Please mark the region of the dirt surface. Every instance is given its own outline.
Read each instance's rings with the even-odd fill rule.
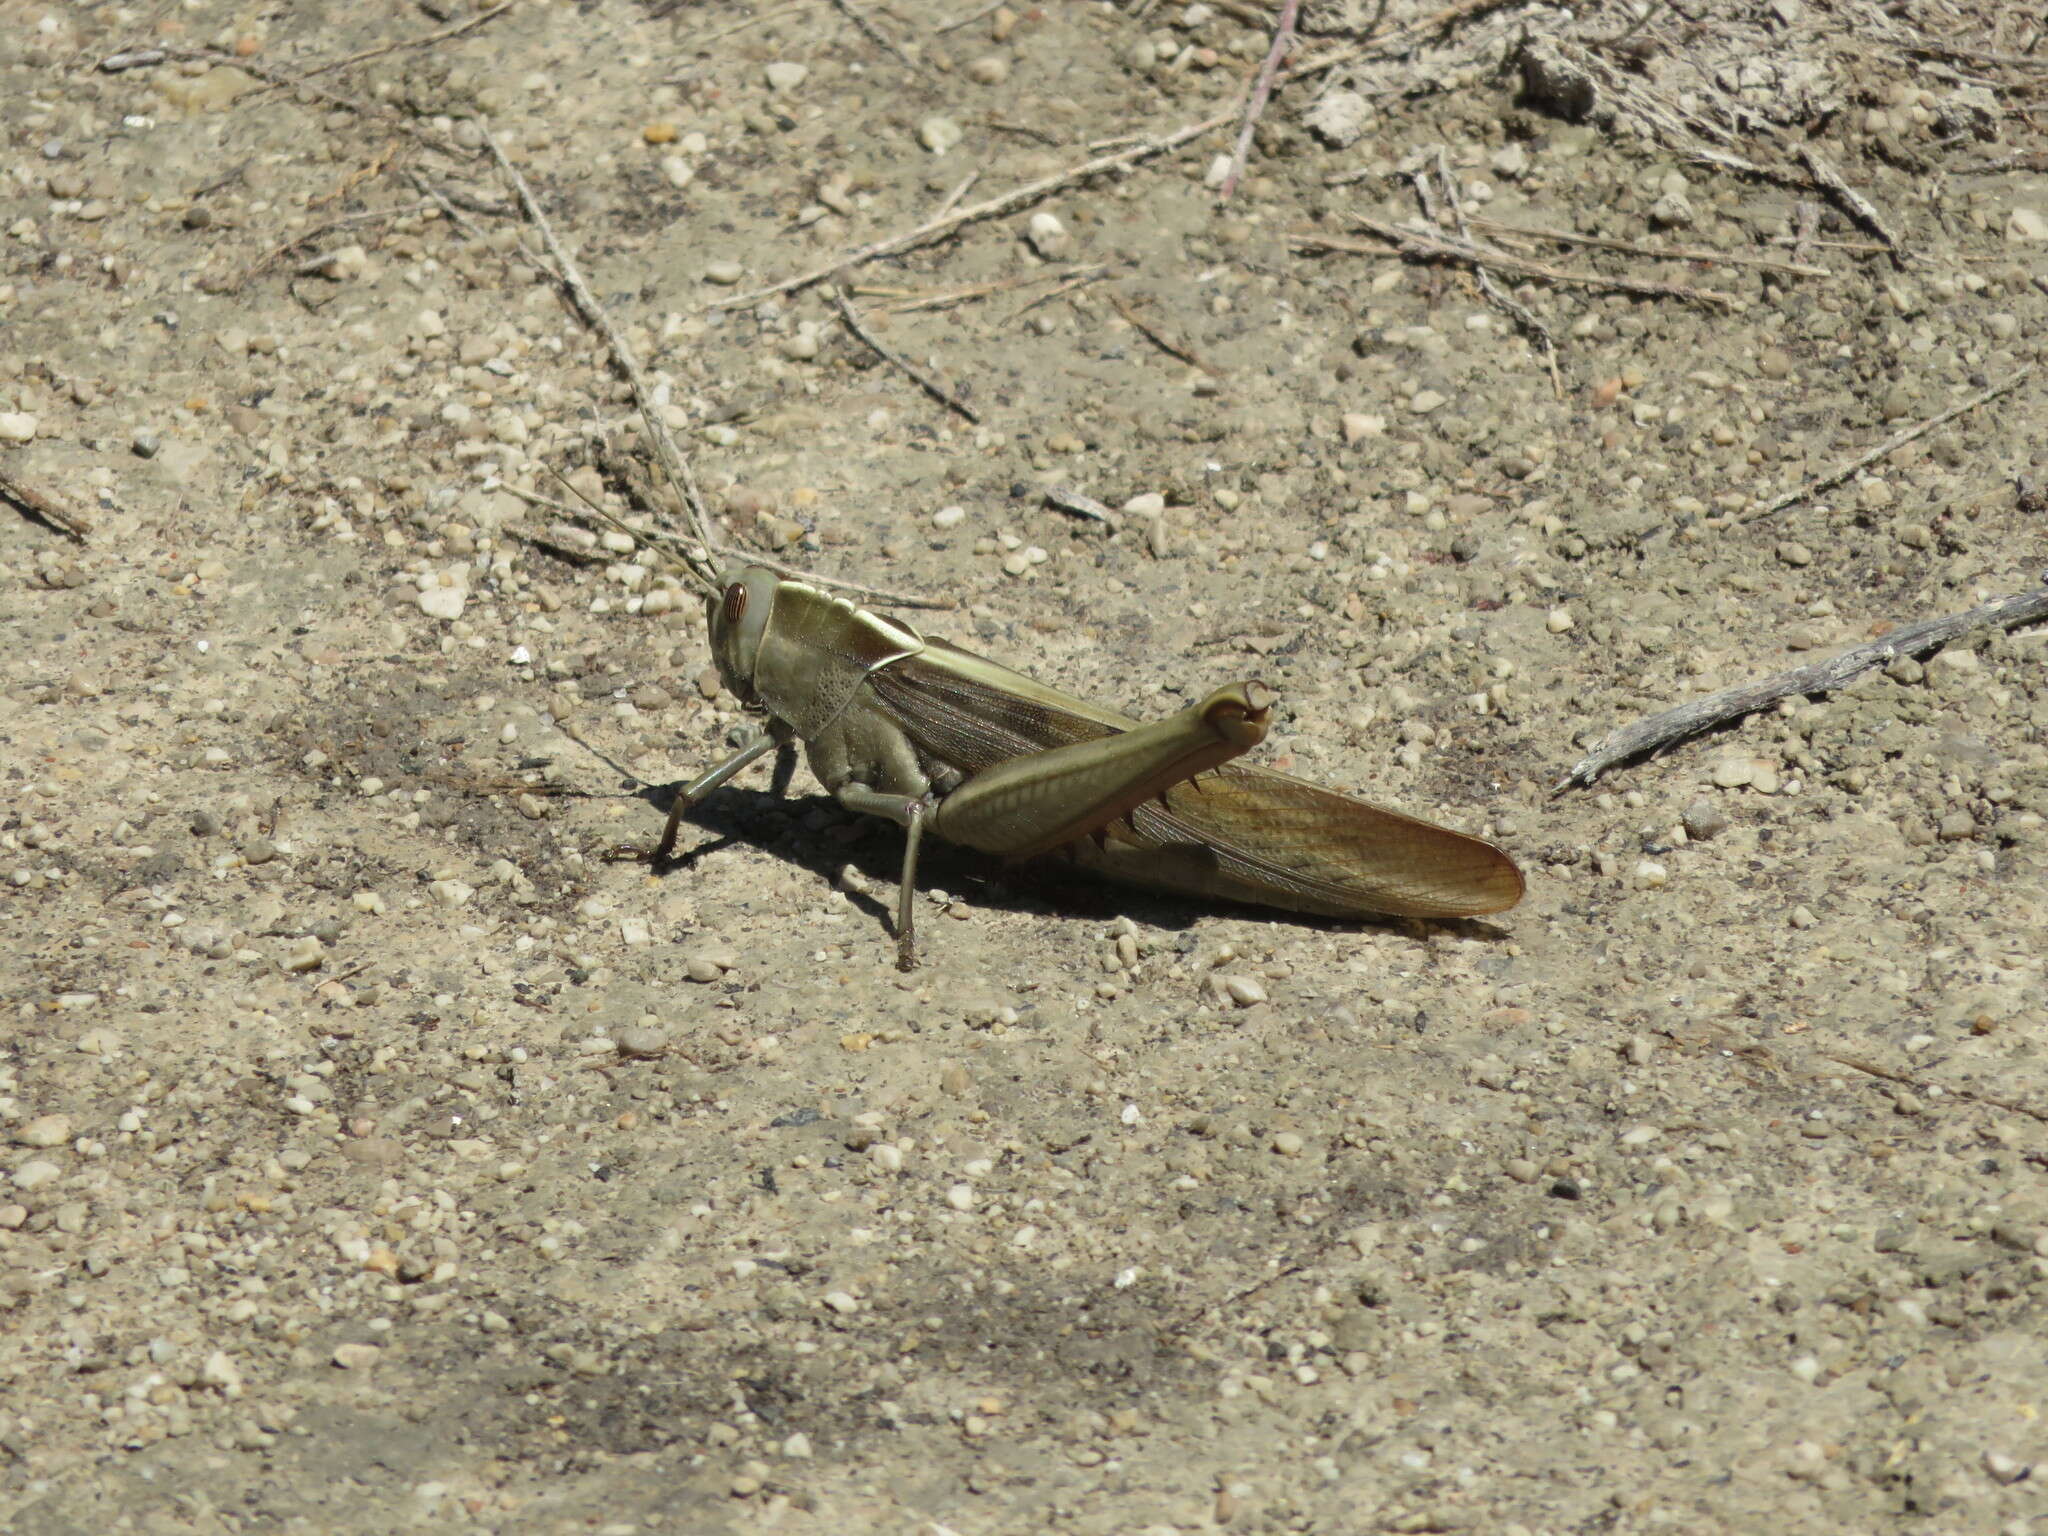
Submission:
[[[2048,345],[2048,49],[2024,6],[1745,4],[1715,23],[1588,9],[1311,6],[1233,196],[1216,190],[1274,19],[1246,4],[1017,7],[795,4],[234,5],[0,7],[0,476],[90,518],[83,543],[8,508],[0,524],[0,1528],[25,1533],[324,1531],[2041,1531],[2048,1372],[2048,1019],[2042,1010],[2048,681],[2041,630],[1979,633],[1553,798],[1549,787],[1590,742],[1643,714],[2040,582]],[[755,774],[692,814],[686,865],[658,878],[607,851],[658,834],[668,785],[726,753],[745,720],[708,672],[699,601],[660,564],[511,493],[567,500],[549,465],[626,517],[646,436],[602,342],[568,304],[478,127],[486,117],[635,350],[733,545],[959,605],[914,621],[1074,692],[1149,718],[1253,674],[1281,693],[1283,721],[1257,759],[1502,842],[1530,879],[1518,910],[1449,929],[1327,923],[1118,892],[940,850],[925,872],[925,968],[899,977],[886,911],[901,833]],[[940,215],[1215,117],[1220,125],[842,274],[867,330],[981,419],[943,406],[846,332],[825,288],[748,296]],[[1425,211],[1501,254],[1490,300],[1469,266],[1406,259],[1355,219],[1406,225]],[[1769,501],[1994,386],[2018,385],[1775,513]],[[1051,486],[1115,508],[1116,529],[1045,504]]]

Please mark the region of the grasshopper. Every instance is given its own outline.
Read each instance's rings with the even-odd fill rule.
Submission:
[[[1338,918],[1475,916],[1512,908],[1525,890],[1517,864],[1491,843],[1235,760],[1261,742],[1269,727],[1274,695],[1257,679],[1231,684],[1168,719],[1145,724],[1045,686],[1016,671],[768,568],[748,564],[710,580],[702,571],[713,660],[724,684],[764,725],[740,750],[678,791],[652,862],[670,860],[686,810],[773,751],[784,783],[800,742],[815,776],[849,811],[893,820],[907,831],[896,916],[899,970],[916,967],[913,903],[920,843],[928,831],[949,842],[1014,860],[1054,855],[1096,875],[1151,888]]]

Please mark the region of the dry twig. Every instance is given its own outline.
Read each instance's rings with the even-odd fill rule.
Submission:
[[[2034,369],[2028,365],[2007,380],[1961,402],[1940,413],[1894,435],[1863,454],[1741,515],[1739,521],[1744,524],[1753,523],[1844,481],[1861,469],[1951,420],[2015,389],[2029,378]]]
[[[585,320],[604,338],[618,367],[626,376],[662,468],[683,501],[696,550],[626,527],[625,531],[665,549],[705,586],[715,585],[716,573],[707,568],[714,560],[731,555],[711,537],[708,514],[690,466],[656,416],[653,397],[633,352],[587,285],[578,268],[556,236],[528,183],[506,155],[498,140],[485,127],[484,142],[501,169],[512,182],[520,202],[543,239],[556,276]],[[744,557],[749,564],[759,565],[786,575],[908,607],[947,608],[951,603],[817,575],[750,551]]]
[[[395,52],[435,46],[477,30],[498,19],[513,8],[512,0],[505,0],[501,4],[462,21],[414,38],[391,41],[361,50],[334,60],[308,67],[300,72],[302,78],[328,73]]]
[[[539,234],[552,261],[555,275],[584,319],[605,340],[620,371],[626,376],[662,469],[681,497],[692,535],[708,554],[715,550],[708,515],[692,469],[657,417],[654,398],[636,357],[586,283],[578,267],[562,245],[525,178],[507,156],[498,139],[485,126],[482,139],[497,164],[511,182],[521,204]]]
[[[1061,172],[1028,183],[998,197],[934,217],[908,231],[845,252],[801,274],[756,290],[715,301],[708,307],[723,309],[749,306],[768,298],[812,286],[847,268],[921,247],[963,226],[1019,210],[1064,187],[1174,149],[1231,120],[1232,114],[1221,114],[1152,139],[1089,160]]]
[[[869,18],[848,0],[832,0],[833,6],[872,42],[894,56],[907,67],[916,72],[922,72],[924,67],[918,60],[888,36]]]
[[[0,469],[0,497],[14,504],[25,513],[77,541],[84,544],[93,529],[91,518],[77,512],[47,493]]]
[[[967,26],[991,14],[1002,7],[1006,0],[990,0],[988,3],[973,11],[951,20],[939,24],[933,28],[935,34],[943,35]]]
[[[2021,1101],[1960,1086],[1927,1083],[1909,1074],[1888,1068],[1870,1058],[1822,1050],[1819,1055],[1824,1059],[1876,1078],[1927,1094],[1938,1093],[1943,1096],[1981,1103],[2048,1123],[2048,1112]]]
[[[941,309],[994,296],[1000,293],[1073,277],[1098,275],[1108,269],[1105,262],[1080,268],[1051,271],[1034,271],[1002,279],[947,289],[922,292],[870,284],[849,284],[849,293],[855,298],[877,298],[889,301],[877,307],[894,314]]]
[[[1835,198],[1855,220],[1884,243],[1895,262],[1903,258],[1903,247],[1897,235],[1888,226],[1875,206],[1849,185],[1838,170],[1809,145],[1800,144],[1799,153],[1815,183]]]
[[[972,423],[979,424],[981,418],[974,410],[906,359],[888,349],[864,327],[843,291],[835,291],[832,297],[836,309],[850,332],[884,361],[902,372],[939,403],[956,412]]]
[[[1029,301],[1008,318],[1012,322],[1041,305],[1052,302],[1078,289],[1105,279],[1108,274],[1108,263],[1103,263],[1092,267],[1079,270],[1067,278],[1052,290]]]
[[[1470,221],[1475,227],[1497,235],[1518,236],[1566,245],[1606,250],[1657,259],[1746,266],[1793,275],[1825,278],[1834,275],[1821,267],[1751,255],[1694,248],[1667,248],[1544,228],[1509,224],[1475,216]]]
[[[1104,503],[1066,487],[1051,487],[1044,492],[1044,501],[1056,509],[1100,523],[1113,533],[1120,528],[1121,522],[1116,512]]]
[[[1607,736],[1553,785],[1553,792],[1593,783],[1604,771],[1620,763],[1657,752],[1725,722],[1745,716],[1785,698],[1833,692],[1863,673],[1905,656],[1920,657],[1971,631],[1988,628],[2009,629],[2048,618],[2048,585],[2036,590],[1999,599],[1959,614],[1903,626],[1878,639],[1852,647],[1827,660],[1794,668],[1754,682],[1738,685],[1651,715]]]
[[[1669,297],[1726,308],[1733,306],[1732,297],[1716,291],[1669,283],[1561,269],[1491,247],[1407,229],[1355,214],[1352,221],[1396,246],[1403,254],[1419,259],[1448,260],[1474,265],[1481,264],[1550,282],[1657,297]],[[1298,235],[1291,242],[1297,250],[1322,250],[1382,256],[1381,248],[1364,242],[1326,235]]]
[[[633,352],[559,240],[539,201],[492,131],[484,127],[483,142],[516,191],[520,204],[539,231],[555,268],[555,279],[612,353],[612,359],[633,387],[633,398],[662,467],[682,501],[696,548],[658,531],[650,538],[646,530],[622,524],[598,507],[595,513],[674,558],[704,586],[715,589],[717,575],[712,562],[732,554],[711,537],[711,520],[689,464],[653,411],[653,394]],[[950,608],[951,603],[855,582],[840,582],[748,550],[744,561],[804,580],[911,608]]]
[[[1275,27],[1273,40],[1248,97],[1242,124],[1232,152],[1228,171],[1219,189],[1219,201],[1227,201],[1233,194],[1244,169],[1257,124],[1269,99],[1279,66],[1292,44],[1300,8],[1300,0],[1282,0]]]
[[[207,48],[167,47],[120,52],[101,58],[98,68],[107,74],[169,62],[199,61],[236,69],[279,89],[300,92],[360,117],[382,119],[409,136],[427,139],[427,131],[392,107],[358,100],[308,83],[306,77],[222,50]]]
[[[1108,302],[1128,324],[1164,353],[1199,370],[1212,378],[1225,377],[1225,370],[1209,362],[1191,347],[1176,341],[1145,320],[1123,296],[1113,289],[1107,292]]]
[[[1548,328],[1534,311],[1499,288],[1484,265],[1474,265],[1474,274],[1482,295],[1511,318],[1542,349],[1553,388],[1554,399],[1563,400],[1564,390],[1557,362],[1555,341]],[[1437,152],[1438,179],[1456,222],[1459,236],[1468,243],[1472,243],[1470,226],[1464,211],[1447,150],[1440,145]],[[1416,185],[1431,223],[1439,223],[1431,202],[1427,174],[1417,174]]]
[[[979,180],[982,173],[978,168],[966,177],[948,193],[934,213],[934,217],[941,217],[952,211]]]

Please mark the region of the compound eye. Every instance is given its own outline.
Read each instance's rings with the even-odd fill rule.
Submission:
[[[723,622],[728,625],[737,625],[745,613],[747,605],[747,589],[743,582],[735,582],[726,589],[723,601]]]

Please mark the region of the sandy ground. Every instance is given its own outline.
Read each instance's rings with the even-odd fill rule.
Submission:
[[[0,474],[90,518],[83,543],[7,508],[0,540],[0,1526],[11,1532],[752,1531],[2042,1531],[2048,1445],[2048,1021],[2042,1005],[2048,690],[2042,631],[1983,632],[1553,797],[1583,747],[1641,715],[2041,581],[2048,343],[2048,52],[2024,7],[1757,5],[1703,27],[1673,11],[1473,9],[1434,32],[1423,8],[1309,5],[1299,51],[1229,202],[1214,187],[1273,23],[1268,6],[1048,4],[980,15],[935,4],[538,4],[474,10],[191,3],[0,7]],[[729,540],[830,574],[952,601],[915,622],[1077,693],[1149,717],[1256,674],[1284,699],[1260,760],[1502,842],[1528,872],[1527,901],[1488,923],[1348,926],[1127,893],[940,850],[925,874],[925,968],[898,976],[886,910],[901,834],[754,774],[692,814],[687,865],[657,878],[607,851],[658,833],[668,785],[726,752],[744,718],[707,670],[700,604],[656,561],[512,494],[564,497],[552,465],[624,515],[643,432],[602,344],[566,302],[477,128],[486,116],[643,362]],[[846,332],[825,288],[748,294],[1029,182],[1215,117],[1222,125],[843,274],[866,328],[981,418],[942,406]],[[1496,265],[1492,290],[1546,329],[1556,357],[1464,267],[1405,259],[1357,221],[1419,218],[1423,178],[1440,227],[1590,283]],[[1769,501],[1987,389],[2018,385],[1778,512]],[[1118,508],[1116,531],[1045,504],[1053,486]]]

